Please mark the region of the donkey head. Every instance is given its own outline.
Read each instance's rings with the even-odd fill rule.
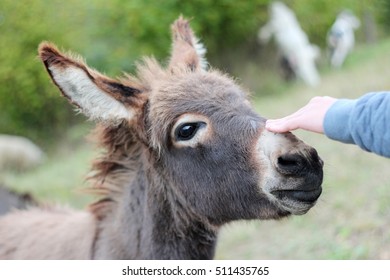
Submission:
[[[127,76],[119,80],[111,79],[89,68],[79,59],[62,54],[52,44],[42,43],[39,48],[39,54],[54,82],[68,99],[90,118],[109,127],[125,127],[131,136],[141,143],[141,153],[147,176],[151,176],[163,186],[173,204],[176,200],[190,208],[193,213],[215,225],[238,219],[277,218],[292,214],[304,214],[314,205],[320,194],[323,174],[322,168],[323,164],[316,151],[291,134],[274,134],[265,130],[265,119],[259,116],[251,107],[246,94],[231,78],[215,70],[207,70],[203,47],[198,42],[186,20],[179,18],[172,26],[173,46],[169,65],[164,69],[154,59],[145,59],[143,64],[138,65],[137,77]]]

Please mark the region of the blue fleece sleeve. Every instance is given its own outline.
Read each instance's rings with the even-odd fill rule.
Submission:
[[[346,143],[351,143],[356,144],[363,149],[386,157],[390,157],[390,92],[377,92],[367,94],[356,100],[341,99],[335,102],[327,112],[323,123],[325,135],[332,139]]]

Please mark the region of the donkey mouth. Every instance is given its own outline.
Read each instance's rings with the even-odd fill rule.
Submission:
[[[310,190],[298,190],[294,189],[288,190],[275,190],[271,192],[272,194],[277,200],[282,207],[283,208],[293,214],[298,215],[305,214],[310,208],[314,206],[317,200],[322,192],[322,187],[318,187],[318,188]]]
[[[290,200],[294,200],[298,202],[309,203],[314,203],[318,199],[322,192],[322,187],[321,187],[311,190],[277,190],[270,192],[279,199],[282,200],[286,199]]]

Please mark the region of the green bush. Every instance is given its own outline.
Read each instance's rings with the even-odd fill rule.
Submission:
[[[44,40],[56,41],[61,44],[81,38],[77,29],[77,22],[72,22],[73,17],[66,18],[70,15],[60,9],[62,1],[24,1],[2,0],[0,7],[0,89],[0,133],[24,135],[36,140],[42,140],[66,127],[72,117],[71,107],[66,105],[66,101],[59,97],[59,93],[51,83],[48,75],[37,57],[37,48],[40,42]],[[77,1],[70,0],[67,5]]]

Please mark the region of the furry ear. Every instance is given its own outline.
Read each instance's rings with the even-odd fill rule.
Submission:
[[[135,79],[130,79],[120,82],[105,76],[92,69],[88,68],[82,60],[62,53],[53,45],[49,43],[44,42],[39,45],[39,56],[45,66],[53,81],[61,91],[64,96],[69,99],[71,103],[78,107],[84,114],[94,120],[100,121],[117,122],[124,119],[131,120],[136,114],[146,99],[141,86]]]
[[[195,36],[189,25],[189,22],[181,16],[171,25],[172,33],[172,37],[173,43],[171,57],[169,67],[171,70],[178,66],[183,65],[192,71],[200,69],[206,70],[208,65],[208,64],[205,58],[206,49],[199,41]]]

